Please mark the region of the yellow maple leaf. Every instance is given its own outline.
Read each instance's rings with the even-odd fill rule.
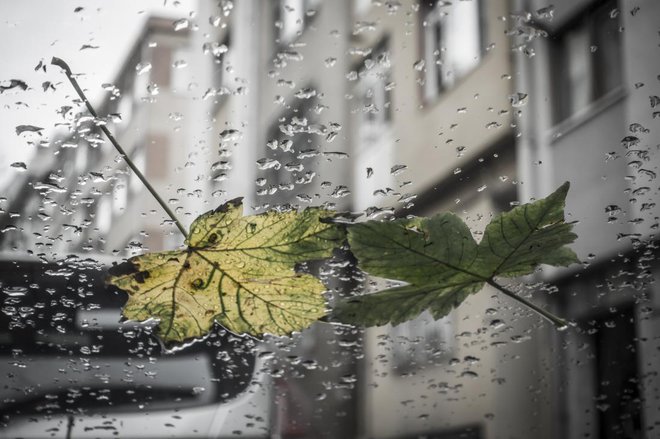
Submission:
[[[309,274],[295,273],[295,264],[305,261],[329,257],[333,248],[338,247],[346,237],[342,226],[320,221],[334,214],[329,211],[317,208],[310,208],[300,212],[272,212],[251,216],[242,216],[242,203],[238,198],[202,215],[192,223],[185,250],[150,253],[130,258],[130,273],[110,275],[108,282],[127,292],[130,296],[123,310],[124,318],[140,321],[152,318],[160,319],[158,334],[165,343],[178,342],[205,335],[216,321],[232,332],[258,336],[267,333],[282,335],[301,330],[325,314],[324,287],[320,280]]]

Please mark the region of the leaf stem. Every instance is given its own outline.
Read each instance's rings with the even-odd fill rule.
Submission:
[[[130,168],[137,176],[147,189],[160,205],[175,224],[184,237],[187,238],[187,233],[181,222],[177,218],[173,212],[152,186],[146,178],[129,157],[105,125],[100,125],[100,128]],[[66,62],[59,58],[53,57],[50,63],[63,69],[67,77],[80,98],[85,104],[90,114],[96,119],[98,119],[98,115],[80,87],[76,79],[74,78],[70,68]]]
[[[565,329],[570,325],[565,320],[548,311],[543,309],[512,291],[496,283],[493,279],[488,279],[487,283],[501,292],[522,304],[534,311],[555,325],[560,331]]]

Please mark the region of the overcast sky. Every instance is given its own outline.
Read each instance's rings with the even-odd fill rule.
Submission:
[[[59,68],[49,65],[51,57],[56,56],[67,61],[75,73],[83,73],[79,80],[93,102],[100,102],[104,94],[100,84],[112,81],[146,18],[151,15],[167,16],[173,19],[186,18],[195,9],[196,1],[151,0],[56,0],[22,0],[18,1],[5,1],[0,4],[0,85],[6,85],[10,79],[18,79],[27,83],[29,88],[26,92],[16,88],[0,94],[0,188],[19,171],[9,165],[18,161],[28,162],[38,149],[28,143],[28,134],[17,136],[16,125],[33,125],[44,128],[43,138],[49,139],[54,131],[54,125],[63,119],[55,112],[61,107],[70,103],[74,91]],[[56,90],[43,91],[42,85],[47,80],[55,85]],[[34,70],[41,60],[47,65],[47,72]]]

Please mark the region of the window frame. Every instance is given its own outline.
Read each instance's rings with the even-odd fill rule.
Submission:
[[[276,51],[282,48],[287,47],[297,41],[305,32],[313,21],[318,12],[318,10],[322,3],[322,0],[278,0],[273,3],[274,33],[275,49]],[[283,19],[286,6],[294,1],[301,10],[296,12],[296,16],[297,20],[293,22],[293,30],[285,34],[285,27],[287,22]],[[316,12],[313,14],[307,14],[312,10]]]
[[[298,158],[304,149],[304,145],[313,144],[315,139],[313,134],[306,132],[298,132],[291,136],[284,133],[279,127],[283,124],[290,124],[294,118],[306,119],[306,127],[320,123],[319,119],[312,109],[319,103],[317,97],[313,97],[297,103],[288,110],[281,113],[273,122],[267,131],[267,137],[263,147],[263,157],[276,160],[280,163],[279,167],[272,169],[258,170],[257,179],[266,178],[266,183],[262,186],[254,183],[257,199],[268,204],[277,201],[278,204],[288,204],[292,205],[301,204],[298,195],[306,194],[306,189],[311,182],[299,184],[295,182],[299,178],[304,178],[307,173],[319,171],[318,156]],[[267,145],[272,141],[280,143],[291,140],[292,144],[290,149],[285,151],[279,147],[273,149]],[[304,165],[302,170],[285,170],[286,165],[297,163]],[[305,88],[317,89],[314,83],[308,83]],[[274,187],[278,189],[273,194],[266,192]],[[283,189],[288,185],[293,185],[292,189]]]
[[[559,126],[579,116],[605,99],[612,93],[621,88],[624,82],[624,74],[622,62],[623,37],[621,33],[617,31],[615,58],[614,63],[607,65],[602,56],[601,44],[598,35],[603,31],[598,21],[599,14],[608,15],[611,10],[618,7],[618,0],[595,0],[585,7],[572,18],[552,33],[548,40],[549,47],[548,52],[550,68],[550,75],[556,80],[550,81],[552,98],[550,104],[551,122],[553,126]],[[578,35],[581,31],[587,39],[586,44],[591,47],[596,47],[596,51],[589,51],[589,47],[585,47],[583,55],[589,55],[584,60],[589,64],[580,70],[587,73],[585,85],[577,87],[570,75],[570,59],[567,58],[571,35]],[[583,103],[576,107],[574,90],[579,87],[582,92],[586,91],[588,95]],[[612,73],[611,67],[615,67],[614,71],[616,76],[608,86],[604,73]],[[618,15],[609,19],[616,20],[616,29],[620,29],[620,20]],[[611,51],[611,46],[607,44],[607,52]]]
[[[487,3],[482,0],[469,0],[471,4],[475,5],[477,17],[475,23],[478,34],[475,40],[477,45],[476,58],[466,67],[461,71],[457,73],[452,65],[452,51],[448,51],[447,45],[440,42],[440,35],[435,35],[433,51],[429,53],[428,29],[432,26],[435,33],[442,32],[440,20],[449,21],[455,16],[448,12],[468,3],[464,1],[444,4],[439,0],[424,0],[419,3],[418,22],[419,36],[418,40],[419,50],[419,60],[424,60],[424,66],[421,70],[421,80],[420,95],[422,103],[431,103],[437,100],[447,92],[453,89],[466,77],[481,65],[486,53],[485,43],[488,30],[486,26],[485,11]],[[455,39],[459,40],[464,36],[462,31]],[[433,23],[429,23],[429,17],[435,15]],[[442,68],[445,62],[449,64],[450,68]],[[456,23],[450,23],[449,27],[457,27]],[[450,30],[450,35],[455,34]]]
[[[390,40],[386,35],[372,47],[368,55],[361,59],[352,70],[358,74],[358,78],[352,89],[352,96],[357,102],[350,112],[354,115],[355,131],[355,142],[353,149],[357,168],[362,171],[355,174],[353,182],[354,191],[353,208],[360,209],[378,206],[381,199],[375,195],[375,191],[386,189],[394,185],[394,180],[391,174],[391,167],[394,163],[394,132],[393,90],[388,90],[388,84],[392,83],[392,78],[394,74],[389,58],[390,54]],[[382,98],[382,107],[375,113],[365,111],[366,107],[364,101],[365,91],[379,82],[383,85],[383,90],[378,93]],[[369,168],[372,174],[365,180],[362,172],[366,172]],[[369,60],[374,64],[368,69],[366,65]],[[369,118],[368,114],[376,114],[374,119]]]

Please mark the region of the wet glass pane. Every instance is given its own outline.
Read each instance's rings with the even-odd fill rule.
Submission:
[[[657,437],[660,316],[658,247],[660,139],[659,3],[651,1],[568,0],[271,0],[28,1],[1,4],[0,154],[0,437],[48,438],[128,437],[279,438],[576,438],[637,439]]]

